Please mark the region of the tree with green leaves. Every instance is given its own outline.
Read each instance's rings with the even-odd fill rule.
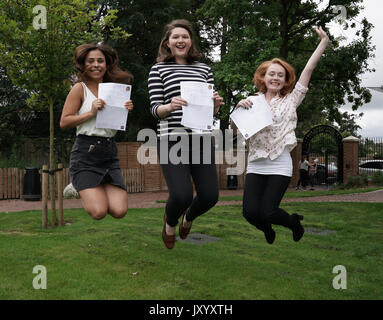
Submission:
[[[104,41],[118,51],[121,67],[128,70],[133,74],[134,78],[132,89],[132,98],[134,101],[135,107],[133,111],[129,116],[129,123],[127,132],[118,132],[116,139],[136,141],[137,133],[141,128],[156,128],[156,121],[149,111],[149,100],[147,82],[149,72],[151,67],[156,61],[158,49],[162,35],[164,26],[172,20],[178,18],[184,18],[192,20],[192,12],[191,1],[179,0],[134,0],[130,1],[98,0],[100,16],[104,16],[109,8],[117,10],[115,25],[127,31],[132,35],[125,41],[120,39],[114,40],[106,33]]]
[[[6,68],[0,65],[0,120],[1,118],[0,127],[1,134],[0,137],[0,159],[5,160],[12,150],[13,145],[22,134],[23,129],[22,122],[22,117],[23,113],[27,107],[25,101],[28,97],[28,93],[24,90],[14,85],[6,73]]]
[[[326,6],[319,7],[319,1],[255,0],[206,0],[204,5],[196,12],[208,40],[213,39],[209,52],[213,51],[213,46],[219,49],[219,60],[214,66],[216,85],[227,104],[221,117],[221,129],[227,128],[230,110],[240,99],[254,91],[252,83],[253,74],[261,61],[270,60],[275,57],[283,58],[295,67],[298,76],[301,72],[309,56],[318,43],[314,30],[315,25],[325,26],[330,22],[335,23],[341,7],[348,15],[342,19],[343,29],[352,28],[356,30],[357,39],[347,45],[342,45],[341,40],[329,34],[331,42],[314,73],[307,96],[298,110],[298,118],[297,135],[301,136],[314,125],[322,122],[322,120],[342,122],[342,114],[338,109],[347,100],[352,103],[354,111],[372,98],[370,92],[361,86],[361,74],[373,70],[368,65],[369,59],[373,57],[374,47],[371,43],[370,33],[372,25],[364,18],[358,26],[353,19],[362,11],[363,0],[349,0],[329,1]]]
[[[56,168],[54,150],[54,110],[63,106],[57,104],[69,90],[71,84],[70,80],[76,72],[74,67],[73,56],[74,49],[80,44],[93,41],[101,41],[107,27],[113,36],[127,38],[128,34],[120,29],[113,26],[116,11],[108,11],[101,20],[98,16],[98,8],[92,0],[33,0],[25,1],[9,0],[0,2],[0,65],[6,66],[8,75],[14,84],[32,94],[27,101],[28,105],[35,110],[49,110],[50,119],[49,124],[50,131],[49,136],[49,169],[51,173]],[[57,222],[55,210],[55,182],[53,174],[50,174],[50,192],[53,226]]]

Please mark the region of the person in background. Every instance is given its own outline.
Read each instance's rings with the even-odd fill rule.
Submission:
[[[310,190],[314,190],[314,186],[317,172],[317,164],[314,158],[310,158],[309,165],[309,179],[311,187]]]
[[[302,185],[304,191],[305,189],[306,191],[306,186],[308,185],[309,175],[308,176],[309,166],[308,158],[306,155],[302,155],[301,159],[299,162],[299,179],[296,187],[296,191],[300,189],[300,185]]]

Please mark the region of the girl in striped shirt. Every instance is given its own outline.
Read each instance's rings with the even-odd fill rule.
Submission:
[[[169,196],[166,206],[162,236],[165,245],[169,249],[174,248],[175,238],[175,229],[181,216],[182,218],[179,228],[180,239],[185,239],[190,231],[193,220],[207,211],[215,205],[218,199],[218,182],[214,156],[214,145],[212,141],[211,131],[191,129],[181,125],[182,113],[182,107],[187,106],[187,102],[180,95],[180,81],[195,81],[215,85],[211,69],[205,64],[198,62],[201,56],[194,45],[192,28],[189,21],[181,19],[172,21],[165,28],[165,32],[160,45],[156,64],[150,70],[148,84],[150,99],[150,109],[153,116],[159,120],[157,128],[157,144],[161,167],[168,186]],[[214,115],[218,112],[224,100],[214,91]],[[170,152],[178,147],[182,146],[179,150],[183,155],[181,161],[174,161]],[[196,197],[193,198],[192,177],[196,191]],[[198,163],[194,162],[196,154],[200,157]]]

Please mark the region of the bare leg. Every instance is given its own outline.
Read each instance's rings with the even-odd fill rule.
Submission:
[[[108,212],[111,215],[116,218],[121,218],[125,216],[128,209],[128,199],[126,191],[118,187],[109,184],[105,184],[92,188],[85,189],[79,192],[82,202],[84,208],[90,216],[94,219],[99,220],[105,217]]]
[[[128,208],[128,195],[126,191],[127,190],[122,189],[119,187],[112,185],[108,184],[104,184],[104,188],[108,201],[108,213],[115,218],[122,218],[126,215]]]
[[[175,233],[176,227],[173,227],[169,226],[166,222],[166,234],[169,235],[174,235]]]
[[[108,209],[108,200],[103,185],[93,188],[89,188],[79,191],[82,203],[85,210],[93,219],[99,220],[105,217],[107,213]]]

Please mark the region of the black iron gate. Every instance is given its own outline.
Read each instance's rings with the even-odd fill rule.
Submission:
[[[341,183],[343,182],[343,147],[342,136],[338,130],[328,125],[320,125],[311,129],[304,137],[302,147],[302,155],[307,155],[310,161],[316,163],[315,176],[311,176],[314,183],[318,185],[323,184],[332,184],[336,182]]]

